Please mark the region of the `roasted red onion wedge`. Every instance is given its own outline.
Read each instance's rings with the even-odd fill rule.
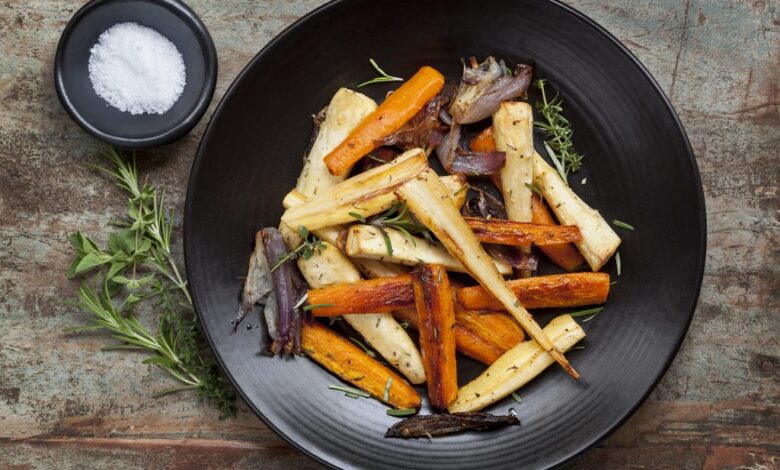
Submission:
[[[461,148],[461,128],[459,124],[453,123],[449,132],[437,147],[436,150],[437,155],[442,165],[447,172],[451,174],[472,175],[472,176],[493,174],[499,172],[504,165],[506,156],[504,152],[497,151],[481,152],[472,151]]]
[[[505,416],[498,416],[487,413],[477,412],[468,413],[460,412],[451,414],[420,415],[407,418],[391,426],[386,432],[385,437],[394,438],[417,438],[438,436],[467,431],[486,431],[506,426],[521,425],[515,413],[511,412]]]

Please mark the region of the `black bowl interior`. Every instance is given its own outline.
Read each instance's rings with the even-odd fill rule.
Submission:
[[[55,82],[61,102],[72,117],[85,129],[102,140],[124,148],[145,148],[168,143],[183,136],[195,125],[207,108],[213,94],[217,72],[216,52],[210,36],[204,25],[188,7],[176,0],[96,0],[88,3],[74,15],[62,34],[55,59]],[[134,22],[158,31],[176,45],[184,60],[186,71],[186,84],[182,94],[172,108],[163,114],[150,114],[132,115],[114,108],[95,93],[89,80],[88,63],[91,49],[101,34],[116,23]]]
[[[406,1],[382,3],[345,0],[326,5],[282,33],[251,62],[225,96],[205,133],[192,171],[185,214],[185,254],[196,305],[211,342],[226,371],[253,409],[287,440],[324,463],[344,468],[539,468],[560,465],[595,445],[631,414],[662,376],[682,341],[696,303],[703,270],[705,231],[703,198],[697,170],[687,138],[671,106],[646,70],[610,35],[578,12],[555,2],[489,0],[484,2]],[[533,61],[538,77],[545,77],[565,100],[565,113],[573,122],[576,146],[586,155],[584,169],[570,180],[577,192],[610,220],[618,218],[636,226],[635,232],[620,231],[622,271],[604,312],[584,326],[587,332],[586,348],[567,355],[585,379],[577,384],[556,366],[519,391],[523,404],[507,399],[487,409],[500,414],[514,407],[524,426],[495,432],[462,434],[444,438],[403,441],[382,438],[385,428],[396,422],[377,401],[350,399],[326,388],[338,380],[309,360],[271,358],[257,355],[262,348],[259,330],[242,328],[231,336],[231,324],[256,229],[278,225],[282,197],[295,183],[312,126],[310,115],[321,109],[340,86],[351,87],[375,75],[367,60],[374,57],[387,72],[407,77],[426,63],[454,79],[460,75],[460,57],[492,55],[511,62]],[[459,369],[461,383],[478,374],[483,367],[463,359]],[[361,89],[379,100],[394,84]],[[537,319],[544,325],[556,312],[540,312]],[[248,321],[260,325],[257,311]],[[616,267],[611,262],[606,269],[615,275]]]

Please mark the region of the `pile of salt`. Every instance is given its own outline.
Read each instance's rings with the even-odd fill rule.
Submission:
[[[100,35],[98,42],[91,48],[88,66],[90,79],[95,92],[112,106],[130,114],[152,113],[163,114],[173,106],[182,94],[186,81],[185,65],[181,54],[171,41],[155,30],[132,22],[127,22],[114,25]]]

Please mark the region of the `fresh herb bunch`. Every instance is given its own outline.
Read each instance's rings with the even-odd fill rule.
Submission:
[[[300,245],[292,251],[286,252],[276,259],[270,271],[273,272],[280,266],[289,260],[294,260],[300,257],[304,259],[308,259],[322,251],[325,247],[324,243],[317,237],[309,232],[307,228],[302,225],[298,227],[298,234],[302,241]]]
[[[552,99],[548,100],[545,88],[546,80],[538,79],[534,85],[540,90],[542,100],[536,103],[536,109],[543,117],[546,122],[535,121],[534,125],[543,132],[547,138],[544,143],[545,147],[556,168],[564,182],[568,185],[568,175],[577,171],[581,168],[583,156],[575,151],[572,140],[573,132],[570,122],[563,116],[563,103],[556,93]]]
[[[112,223],[117,229],[108,235],[107,248],[102,249],[86,235],[78,231],[70,237],[76,256],[68,272],[68,278],[82,277],[88,273],[95,272],[92,282],[82,281],[75,304],[93,314],[90,324],[69,330],[73,332],[107,330],[120,343],[108,346],[103,350],[140,350],[151,354],[143,363],[156,365],[179,381],[180,385],[162,390],[154,395],[159,396],[183,390],[193,390],[212,401],[225,417],[235,414],[235,395],[229,384],[220,374],[214,359],[208,349],[193,313],[193,305],[186,281],[181,275],[171,251],[172,220],[164,208],[164,193],[152,186],[139,184],[138,173],[134,158],[128,161],[114,148],[109,148],[105,153],[112,167],[96,167],[130,195],[126,220]],[[158,331],[149,331],[133,314],[133,307],[145,301],[152,301],[159,312]]]
[[[414,243],[416,243],[411,235],[422,235],[429,243],[433,243],[433,239],[431,233],[426,226],[417,220],[405,204],[399,201],[395,201],[393,205],[384,213],[368,220],[360,214],[352,212],[349,213],[352,217],[363,223],[379,228],[382,234],[389,256],[393,256],[393,250],[392,243],[389,236],[385,230],[387,228],[393,228],[398,230]]]

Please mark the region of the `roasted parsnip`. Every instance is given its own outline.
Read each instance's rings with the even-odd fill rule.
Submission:
[[[509,219],[520,222],[531,222],[531,184],[533,180],[533,125],[532,108],[528,103],[520,102],[503,102],[493,116],[493,138],[497,150],[506,152],[506,163],[500,173],[502,192],[507,213]]]
[[[424,382],[425,376],[420,354],[408,334],[390,314],[382,313],[370,313],[358,315],[344,315],[343,317],[380,355],[409,379],[413,383],[418,384]],[[359,272],[339,250],[327,242],[323,242],[324,248],[307,259],[299,258],[297,262],[299,268],[310,288],[314,289],[336,284],[353,283],[361,280]],[[314,304],[310,298],[309,304]]]
[[[291,228],[303,226],[312,231],[331,226],[354,222],[356,213],[365,218],[387,211],[395,200],[376,197],[385,194],[390,194],[406,181],[414,177],[427,167],[427,157],[421,149],[413,149],[406,152],[390,163],[384,164],[348,179],[308,199],[304,204],[287,209],[280,219]]]
[[[418,409],[421,404],[420,396],[403,378],[368,355],[351,342],[317,322],[304,323],[302,334],[302,348],[305,354],[342,379],[367,392],[377,399],[399,408],[407,408]],[[387,401],[384,397],[387,389]]]
[[[621,241],[617,234],[598,212],[590,207],[575,194],[569,186],[562,181],[558,172],[545,162],[539,154],[534,154],[534,181],[555,214],[561,224],[575,225],[579,227],[582,239],[575,244],[593,271],[598,271],[610,258],[616,251]]]
[[[549,352],[564,369],[577,380],[580,375],[573,369],[564,356],[546,336],[532,317],[522,306],[508,286],[458,211],[452,206],[450,196],[437,175],[430,169],[426,169],[397,189],[396,194],[409,208],[419,221],[428,227],[448,249],[452,255],[461,261],[471,275],[502,304],[507,311],[517,320],[527,333],[539,343],[545,351]]]
[[[420,335],[420,344],[427,382],[428,395],[431,406],[444,410],[455,400],[457,393],[456,349],[453,328],[455,324],[453,297],[446,271],[443,266],[426,264],[417,268],[413,273],[413,285],[416,309],[419,320],[418,328]]]
[[[444,265],[447,270],[458,272],[467,272],[462,263],[453,257],[444,247],[437,243],[432,243],[422,238],[405,234],[396,229],[387,227],[381,228],[370,225],[357,224],[351,226],[347,229],[343,247],[344,252],[350,257],[371,259],[413,266],[423,263],[432,263]],[[501,274],[508,275],[512,273],[512,267],[497,260],[491,259]]]
[[[327,108],[324,120],[304,162],[303,168],[296,185],[295,189],[304,195],[310,197],[341,182],[346,178],[347,174],[337,175],[332,175],[327,168],[323,160],[326,155],[336,148],[363,119],[377,108],[376,103],[370,98],[358,92],[341,87],[332,98]]]
[[[504,354],[489,367],[478,377],[459,389],[457,399],[448,409],[451,413],[477,411],[507,396],[530,381],[553,363],[554,359],[535,341],[531,340],[518,344]],[[562,315],[552,320],[543,330],[547,337],[553,341],[556,347],[562,351],[567,351],[580,340],[585,337],[585,333],[572,317],[568,315]]]

